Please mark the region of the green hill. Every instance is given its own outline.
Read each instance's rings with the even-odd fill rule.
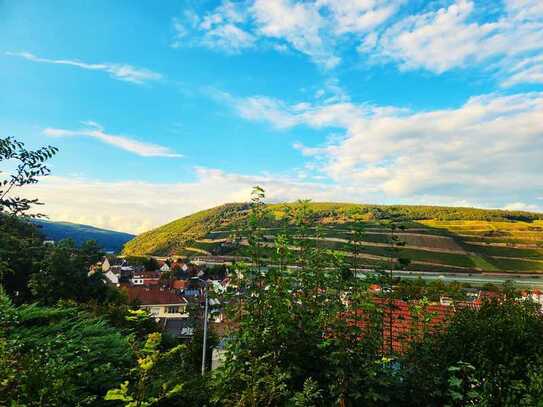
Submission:
[[[56,222],[40,219],[31,220],[42,232],[46,239],[57,241],[70,238],[74,240],[78,246],[88,240],[95,240],[104,250],[109,251],[119,252],[125,243],[134,238],[134,235],[127,233],[114,231],[81,224],[76,224],[68,222]]]
[[[364,205],[345,203],[309,203],[313,219],[320,229],[322,237],[319,242],[322,246],[346,253],[351,250],[352,223],[360,220],[365,226],[364,243],[361,250],[362,261],[369,267],[383,261],[388,252],[389,232],[385,226],[386,220],[392,216],[400,216],[406,228],[400,234],[401,240],[405,242],[405,247],[401,249],[401,256],[411,259],[410,268],[414,270],[469,272],[479,271],[496,272],[543,272],[543,214],[526,212],[431,206],[407,206]],[[245,255],[246,251],[242,235],[238,245],[227,244],[234,234],[239,235],[248,213],[248,204],[226,204],[182,218],[140,235],[127,243],[124,248],[124,255],[166,255],[199,256],[207,254],[222,255]],[[265,226],[270,243],[283,224],[284,208],[296,209],[300,203],[266,205],[270,216]]]

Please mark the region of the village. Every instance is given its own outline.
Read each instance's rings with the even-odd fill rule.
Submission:
[[[149,257],[144,263],[138,258],[136,263],[129,258],[108,255],[93,267],[89,273],[102,272],[108,283],[118,288],[126,294],[129,304],[148,313],[160,327],[163,332],[181,340],[191,341],[196,324],[206,325],[205,330],[211,330],[220,340],[228,337],[229,328],[233,328],[225,316],[219,294],[228,289],[230,283],[229,268],[236,260],[227,256],[201,256],[190,259],[182,258],[161,258]],[[396,291],[398,287],[394,284],[391,288],[375,283],[368,286],[368,290],[377,305],[383,308],[383,342],[389,345],[394,352],[402,352],[410,340],[406,335],[413,330],[414,325],[421,324],[411,310],[411,301],[394,298],[390,304],[386,298],[391,298],[391,291]],[[441,324],[459,308],[464,307],[478,308],[486,300],[502,294],[485,288],[465,287],[462,291],[462,300],[456,300],[444,293],[439,296],[439,300],[429,301],[426,310],[430,316],[427,328],[437,330]],[[540,305],[543,313],[543,292],[536,288],[520,291],[522,298],[531,300]],[[212,369],[219,367],[225,340],[221,340],[212,355]],[[191,308],[195,315],[190,315]]]

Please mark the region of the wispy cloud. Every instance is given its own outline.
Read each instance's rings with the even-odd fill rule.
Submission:
[[[327,37],[322,34],[327,21],[320,14],[319,9],[315,3],[297,2],[286,0],[269,1],[265,0],[255,0],[251,9],[256,21],[256,31],[262,36],[273,38],[287,42],[290,46],[299,51],[310,56],[316,63],[328,69],[332,68],[339,64],[341,59],[334,54],[334,49],[328,42]]]
[[[171,48],[178,48],[184,44],[189,45],[200,45],[215,50],[219,50],[231,54],[237,54],[245,49],[254,47],[257,41],[257,37],[244,27],[249,18],[249,14],[244,4],[225,1],[215,9],[202,16],[199,15],[187,9],[181,18],[172,18],[172,24],[174,33],[174,37],[171,43]],[[191,37],[190,33],[197,33],[197,35]]]
[[[336,52],[337,43],[344,37],[363,35],[387,21],[397,10],[403,0],[375,0],[364,2],[353,0],[334,1],[330,0],[305,1],[289,0],[247,0],[239,2],[223,0],[219,6],[201,16],[193,12],[186,13],[180,18],[171,19],[175,35],[171,45],[176,48],[182,44],[181,39],[193,34],[193,40],[185,43],[204,45],[209,48],[232,53],[239,53],[246,49],[259,47],[273,49],[283,53],[288,50],[294,50],[306,55],[315,63],[325,69],[332,69],[340,63],[341,59]]]
[[[51,137],[73,137],[82,136],[91,137],[116,147],[144,157],[164,157],[179,158],[184,156],[176,153],[169,148],[154,144],[142,142],[123,135],[107,134],[99,124],[91,121],[83,122],[85,128],[76,130],[72,130],[57,128],[47,128],[43,130],[44,134]]]
[[[107,73],[113,78],[119,80],[141,85],[148,82],[162,79],[162,74],[143,68],[133,66],[128,64],[112,63],[89,63],[77,60],[63,59],[52,59],[40,57],[28,52],[5,52],[6,55],[18,57],[34,62],[72,66],[87,70],[99,71]]]

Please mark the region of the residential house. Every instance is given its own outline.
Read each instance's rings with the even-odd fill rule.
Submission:
[[[129,301],[138,303],[141,309],[147,310],[151,316],[158,320],[165,319],[177,319],[188,318],[187,307],[187,300],[183,297],[177,295],[174,291],[158,287],[123,287],[127,294]]]
[[[114,285],[119,286],[122,281],[125,281],[131,277],[135,271],[134,267],[129,265],[125,259],[114,258],[105,257],[101,263],[101,267],[102,271],[109,282]]]
[[[158,271],[142,271],[138,272],[134,272],[130,281],[132,285],[137,286],[158,286],[160,283],[160,279],[161,273]]]

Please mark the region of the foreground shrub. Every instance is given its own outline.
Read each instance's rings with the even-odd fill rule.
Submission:
[[[439,405],[467,405],[468,400],[478,405],[499,406],[540,406],[543,398],[543,318],[538,305],[529,301],[515,300],[510,296],[484,302],[480,309],[465,308],[458,311],[443,332],[427,338],[422,342],[414,346],[410,353],[406,356],[404,364],[405,390],[405,400],[413,400],[412,405],[422,406]]]

